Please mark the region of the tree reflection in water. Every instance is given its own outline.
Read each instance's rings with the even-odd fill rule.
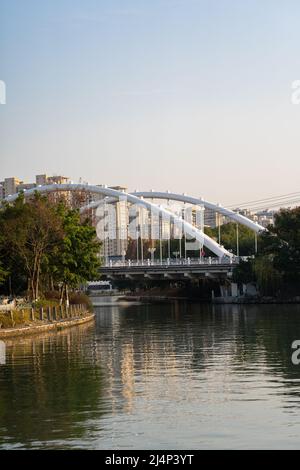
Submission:
[[[233,448],[235,444],[241,448],[298,447],[300,394],[299,388],[300,366],[293,365],[291,359],[293,341],[300,338],[300,305],[205,305],[197,303],[177,302],[161,304],[145,304],[119,303],[108,306],[106,298],[105,305],[96,308],[96,325],[77,327],[67,331],[7,342],[7,366],[0,366],[0,447],[51,448],[165,448]]]
[[[68,441],[75,442],[87,433],[93,434],[93,421],[101,415],[102,376],[93,345],[94,341],[94,325],[84,325],[60,332],[7,341],[7,365],[0,367],[0,446],[10,447],[10,443],[16,446],[34,447],[36,443],[44,442],[51,447],[51,442],[56,442],[55,447],[68,447]],[[88,430],[86,426],[87,420],[89,424]]]
[[[164,377],[176,377],[186,370],[186,390],[189,388],[189,377],[202,379],[205,372],[225,373],[232,380],[236,377],[246,384],[249,378],[255,380],[255,372],[279,385],[275,392],[280,395],[297,397],[292,406],[300,407],[300,391],[298,387],[300,376],[300,366],[293,365],[291,358],[292,351],[291,344],[296,339],[300,339],[300,305],[208,305],[178,301],[166,304],[131,305],[99,308],[98,329],[97,333],[101,340],[96,344],[100,354],[108,368],[112,394],[119,394],[119,400],[115,400],[114,406],[119,406],[119,410],[132,409],[136,376],[153,377],[160,374]],[[169,394],[175,393],[174,385]],[[289,401],[285,407],[291,407]]]

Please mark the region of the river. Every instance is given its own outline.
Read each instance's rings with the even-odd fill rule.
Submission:
[[[0,449],[155,449],[300,448],[300,366],[293,365],[291,343],[300,337],[300,305],[224,305],[216,306],[182,302],[159,304],[146,304],[104,301],[96,310],[96,324],[83,325],[56,333],[6,341],[6,364],[0,365]]]

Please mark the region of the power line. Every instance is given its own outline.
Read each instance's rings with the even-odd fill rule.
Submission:
[[[244,206],[249,206],[249,204],[254,204],[255,207],[258,203],[266,203],[275,201],[279,201],[279,203],[283,200],[291,197],[292,196],[296,196],[296,195],[300,197],[300,192],[292,192],[294,193],[289,193],[284,195],[269,197],[269,198],[254,200],[242,203],[231,205],[226,207],[233,208],[241,208]]]
[[[298,199],[289,199],[291,200],[284,201],[284,205],[283,206],[281,202],[278,203],[278,202],[272,204],[264,205],[253,206],[242,209],[240,210],[246,210],[246,209],[250,211],[255,212],[262,210],[265,210],[273,208],[278,208],[278,207],[282,208],[293,205],[297,203],[300,203],[300,198],[296,198]],[[240,208],[237,208],[236,210],[237,214],[239,212],[238,209]]]
[[[248,208],[249,210],[256,211],[266,209],[281,207],[284,207],[280,204],[282,204],[282,202],[277,202],[275,203],[266,205],[254,206]],[[300,202],[300,197],[296,199],[292,199],[285,201],[284,200],[284,205],[287,206],[295,204]]]
[[[285,195],[274,197],[276,196],[272,197],[269,198],[241,203],[232,205],[229,207],[234,207],[236,208],[246,206],[244,207],[249,207],[249,204],[252,204],[257,205],[259,203],[265,203],[278,201],[280,204],[280,202],[295,196],[300,196],[300,193],[298,192],[296,193],[292,193]]]

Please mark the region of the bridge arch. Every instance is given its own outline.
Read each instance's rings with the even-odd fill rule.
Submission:
[[[170,217],[177,222],[182,224],[185,232],[198,241],[219,257],[227,257],[232,258],[233,254],[220,245],[214,240],[203,232],[196,228],[191,224],[183,219],[175,215],[166,209],[145,199],[141,193],[132,194],[103,186],[96,186],[81,184],[55,184],[51,185],[39,186],[26,191],[24,191],[24,196],[29,197],[35,194],[35,192],[46,193],[73,191],[89,192],[102,195],[116,199],[122,198],[122,199],[126,198],[128,202],[143,206],[149,210],[155,211],[168,217]],[[5,198],[5,201],[9,203],[14,202],[18,197],[18,193]],[[170,196],[170,193],[150,193],[154,199],[156,197],[152,194],[166,194]],[[96,201],[95,207],[103,201]],[[171,197],[163,197],[160,199],[171,199]],[[88,207],[92,207],[91,203]],[[136,194],[141,194],[140,197]]]
[[[203,199],[175,193],[161,192],[147,191],[149,192],[135,192],[129,194],[145,199],[159,199],[168,200],[192,204],[193,205],[200,205],[208,209],[210,209],[220,214],[225,216],[234,221],[242,225],[243,225],[257,233],[268,230],[260,224],[254,222],[246,217],[220,205],[209,202]],[[84,212],[86,210],[94,208],[98,206],[102,201],[95,201],[86,206],[83,206],[80,211]]]
[[[247,227],[257,233],[267,230],[264,227],[256,223],[244,216],[224,207],[220,205],[209,202],[205,200],[175,193],[161,192],[151,192],[137,192],[131,193],[138,197],[142,197],[146,199],[162,199],[188,203],[195,205],[201,205],[206,208],[212,210],[225,216],[238,223]]]

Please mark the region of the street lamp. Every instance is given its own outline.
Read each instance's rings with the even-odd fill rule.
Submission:
[[[239,225],[237,222],[236,227],[236,245],[237,257],[239,257],[239,250],[240,252],[239,247]]]

